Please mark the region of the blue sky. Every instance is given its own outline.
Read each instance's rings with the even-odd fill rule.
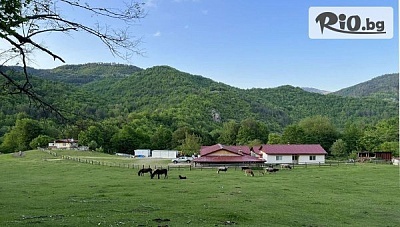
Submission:
[[[81,64],[89,62],[114,62],[135,65],[142,68],[147,68],[158,65],[168,65],[182,71],[202,76],[240,88],[270,88],[288,84],[301,87],[311,87],[331,91],[335,91],[373,78],[385,74],[399,71],[398,0],[338,1],[256,0],[148,0],[146,6],[147,16],[131,28],[133,36],[141,37],[143,42],[140,47],[145,51],[145,56],[134,56],[129,62],[113,57],[99,40],[82,34],[74,34],[70,36],[48,35],[43,42],[66,60],[67,64]],[[308,37],[308,9],[313,6],[391,6],[394,11],[394,37],[390,39],[366,40],[313,40]],[[32,66],[36,68],[52,68],[63,64],[54,61],[49,57],[38,54]]]

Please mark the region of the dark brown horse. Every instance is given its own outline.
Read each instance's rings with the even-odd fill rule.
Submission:
[[[151,175],[151,179],[153,179],[156,174],[158,177],[158,179],[160,179],[160,175],[164,175],[163,174],[165,175],[164,178],[164,179],[167,178],[168,178],[167,172],[169,171],[166,169],[156,169]]]
[[[275,173],[279,171],[279,169],[270,167],[269,167],[265,169],[265,172],[271,173]]]
[[[150,168],[144,168],[138,171],[138,176],[144,176],[144,173],[150,173],[151,176],[152,172],[152,169]]]

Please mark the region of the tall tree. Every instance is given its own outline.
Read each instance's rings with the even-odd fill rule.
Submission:
[[[320,144],[327,152],[336,139],[338,139],[338,133],[336,128],[328,117],[318,115],[318,116],[309,117],[304,119],[300,121],[298,125],[302,128],[305,133],[306,137],[306,143],[313,144]]]
[[[341,139],[337,139],[332,145],[330,149],[331,154],[337,158],[344,159],[342,158],[347,158],[349,153],[348,154],[346,147],[346,143]]]
[[[296,125],[288,125],[284,130],[281,139],[281,143],[297,144],[301,144],[306,143],[306,135],[304,131],[300,126]]]
[[[9,153],[14,152],[20,150],[26,150],[30,148],[29,144],[31,141],[42,133],[42,129],[38,121],[27,118],[22,119],[18,119],[16,122],[14,127],[9,132],[4,135],[4,140],[0,147],[0,152]]]
[[[277,133],[270,133],[268,136],[268,144],[281,144],[282,142],[282,135],[281,135]]]
[[[236,143],[242,145],[246,145],[249,144],[251,140],[252,141],[257,139],[265,143],[268,137],[268,131],[266,127],[266,126],[255,120],[251,118],[243,120],[240,124],[240,128],[239,128],[236,141],[238,142]]]
[[[237,136],[240,126],[238,123],[233,120],[231,120],[227,122],[224,122],[221,131],[220,136],[218,140],[219,143],[227,145],[235,145],[236,143]]]
[[[350,123],[352,124],[346,124],[342,137],[343,141],[345,142],[346,146],[347,153],[351,153],[357,151],[361,151],[362,148],[360,142],[362,141],[360,141],[363,135],[363,129],[364,127],[362,125],[354,123]]]
[[[69,33],[73,31],[79,31],[84,32],[99,38],[114,55],[127,59],[134,53],[140,53],[138,46],[140,39],[132,38],[132,34],[127,31],[130,25],[146,15],[143,7],[143,3],[132,2],[121,8],[112,8],[100,7],[92,5],[86,1],[76,0],[0,0],[0,39],[8,44],[8,49],[0,53],[0,74],[4,80],[1,80],[2,94],[25,94],[31,101],[48,110],[54,111],[60,115],[60,112],[47,102],[34,91],[31,83],[27,68],[30,55],[36,50],[47,55],[54,60],[65,62],[61,55],[44,46],[41,40],[46,34],[57,33]],[[17,79],[16,75],[2,67],[7,63],[20,64],[23,68],[23,80]],[[63,15],[62,9],[73,7],[76,11],[85,15],[84,19],[80,20],[74,15]],[[111,28],[104,22],[108,20],[116,20],[121,24],[127,25],[119,29],[115,27]]]
[[[185,135],[185,139],[183,140],[181,145],[180,148],[183,154],[189,156],[199,153],[201,145],[201,139],[200,137],[195,135],[196,134],[190,134],[186,133]]]
[[[150,137],[151,145],[151,149],[172,149],[171,145],[172,137],[172,133],[169,129],[164,126],[160,125],[155,131],[154,134]]]

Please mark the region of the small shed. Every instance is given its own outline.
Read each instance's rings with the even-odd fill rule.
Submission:
[[[178,151],[176,150],[152,150],[151,155],[151,157],[156,158],[176,158],[178,154]]]
[[[134,155],[137,157],[150,157],[151,151],[150,149],[137,149],[135,150],[134,151]]]
[[[358,158],[361,160],[365,160],[365,159],[369,160],[374,159],[378,159],[390,161],[392,158],[392,152],[369,152],[365,151],[363,152],[358,152]]]

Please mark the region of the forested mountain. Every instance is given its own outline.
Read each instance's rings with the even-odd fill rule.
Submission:
[[[375,125],[382,121],[384,126],[391,125],[398,116],[398,106],[396,102],[374,98],[366,98],[344,97],[330,94],[326,95],[311,93],[289,85],[267,89],[239,89],[204,77],[183,72],[168,66],[157,66],[143,70],[133,66],[109,64],[88,64],[58,67],[52,70],[40,70],[30,69],[33,76],[31,82],[35,90],[46,102],[50,103],[60,110],[69,121],[65,122],[56,121],[48,112],[33,107],[24,96],[5,96],[0,99],[0,144],[0,152],[8,152],[23,144],[27,148],[27,140],[9,145],[5,145],[13,142],[12,136],[23,135],[15,129],[32,123],[23,119],[27,118],[42,122],[39,131],[30,132],[25,135],[45,135],[51,138],[77,138],[86,145],[107,149],[107,152],[130,150],[135,148],[168,149],[176,148],[192,135],[196,137],[190,141],[200,141],[204,146],[218,142],[228,144],[250,144],[264,143],[269,140],[268,135],[272,133],[271,141],[287,143],[321,143],[327,150],[338,137],[338,132],[345,131],[349,125],[357,124],[356,129],[365,128],[377,135],[383,134],[374,131]],[[384,138],[372,140],[368,137],[366,141],[375,141],[377,144],[367,145],[372,149],[378,149],[381,143],[395,140],[397,132],[392,132],[389,140]],[[322,125],[327,125],[328,133],[323,136],[315,137],[316,133],[322,132]],[[302,137],[293,139],[293,135]],[[308,123],[315,120],[319,123]],[[289,133],[292,129],[296,133]],[[359,145],[358,149],[365,149]],[[395,147],[396,143],[389,146]]]
[[[136,72],[143,70],[135,66],[129,65],[109,63],[86,63],[88,64],[74,65],[65,65],[51,69],[42,69],[28,68],[28,73],[37,77],[48,80],[68,83],[80,85],[95,81],[105,77],[109,77],[118,78],[125,77],[131,75]],[[17,71],[22,71],[22,67],[12,66],[14,67],[8,67],[9,69]]]
[[[333,93],[337,95],[355,97],[370,97],[387,100],[399,101],[399,73],[394,73],[392,74],[387,74],[377,77],[365,82],[346,88],[340,90]]]
[[[297,122],[303,118],[315,115],[322,115],[330,117],[335,124],[341,129],[347,121],[372,122],[397,115],[397,105],[378,99],[359,99],[334,95],[323,95],[309,92],[288,85],[270,89],[240,89],[203,77],[182,72],[168,66],[157,66],[143,70],[133,66],[113,64],[68,65],[49,70],[43,70],[31,71],[35,75],[33,83],[37,92],[54,105],[64,111],[67,116],[76,120],[74,115],[96,119],[101,119],[138,112],[164,112],[170,114],[181,122],[191,123],[196,127],[208,127],[207,125],[215,123],[212,119],[213,114],[218,114],[220,121],[234,120],[239,121],[250,117],[265,122],[272,131],[281,131],[285,125]],[[19,105],[15,105],[14,109],[5,111],[11,113],[30,109],[23,102]],[[1,106],[9,106],[7,102]],[[61,82],[63,76],[65,81]]]

